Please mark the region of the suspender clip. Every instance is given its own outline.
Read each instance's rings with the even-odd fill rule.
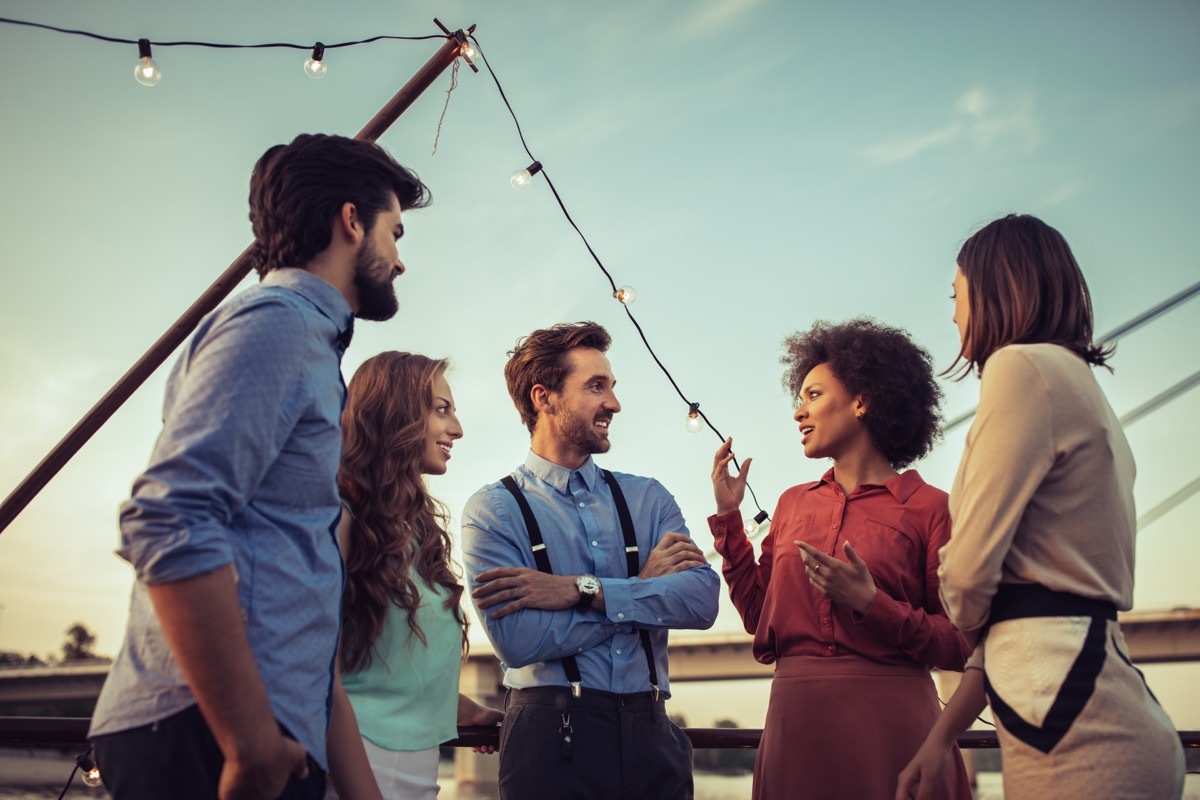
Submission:
[[[577,699],[581,698],[582,692],[582,685],[581,681],[573,681],[570,683],[571,687],[571,693],[573,698]]]
[[[654,684],[652,687],[652,693],[653,699],[656,703],[660,698],[660,689],[658,685]]]

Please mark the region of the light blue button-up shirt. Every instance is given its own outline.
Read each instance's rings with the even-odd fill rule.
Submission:
[[[90,735],[113,733],[156,722],[196,703],[166,642],[145,585],[181,581],[233,564],[247,635],[275,716],[324,768],[334,660],[339,629],[343,571],[334,529],[341,510],[335,477],[341,453],[340,416],[346,394],[339,366],[353,320],[348,303],[330,283],[300,269],[280,269],[204,318],[170,374],[164,402],[164,425],[146,471],[135,481],[131,498],[121,507],[122,556],[137,570],[126,636],[99,698]]]
[[[669,695],[667,647],[669,629],[708,629],[717,618],[719,577],[709,565],[650,579],[628,578],[623,536],[611,491],[591,457],[577,470],[566,469],[530,452],[524,465],[512,474],[536,516],[555,575],[594,574],[602,583],[606,612],[573,608],[555,611],[524,609],[495,621],[487,609],[479,612],[490,641],[505,667],[504,685],[513,688],[568,684],[560,659],[568,654],[576,656],[584,687],[618,693],[644,692],[650,689],[648,669],[638,630],[649,629],[661,689]],[[525,522],[514,498],[499,481],[484,487],[470,498],[463,513],[463,552],[469,587],[473,591],[476,575],[495,567],[536,567]],[[642,563],[664,535],[673,531],[690,535],[675,499],[654,479],[614,472],[631,511]]]

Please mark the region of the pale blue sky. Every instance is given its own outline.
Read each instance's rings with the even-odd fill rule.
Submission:
[[[310,42],[435,33],[434,15],[453,29],[472,24],[518,115],[528,141],[617,282],[637,287],[634,313],[680,385],[755,463],[752,484],[768,511],[783,488],[819,475],[827,465],[805,461],[779,379],[779,342],[814,321],[867,314],[908,329],[945,367],[958,345],[947,297],[958,245],[979,225],[1010,210],[1037,213],[1064,232],[1091,283],[1099,331],[1108,330],[1200,278],[1200,47],[1200,6],[1192,2],[958,2],[825,4],[776,1],[559,3],[426,0],[406,3],[212,2],[171,8],[167,3],[7,0],[3,15],[128,38]],[[388,42],[327,53],[329,75],[317,82],[302,74],[303,52],[155,48],[165,78],[152,90],[134,83],[135,48],[0,24],[3,143],[0,154],[0,491],[5,495],[250,241],[245,199],[250,167],[265,148],[309,130],[353,135],[437,48],[438,42]],[[713,434],[684,432],[685,407],[653,363],[542,181],[517,194],[507,177],[529,163],[490,77],[462,69],[446,112],[436,155],[430,155],[449,84],[448,72],[380,141],[432,187],[435,205],[406,219],[400,316],[388,323],[359,325],[345,373],[381,349],[410,349],[455,360],[451,378],[466,432],[448,474],[431,485],[456,514],[471,492],[520,463],[528,440],[502,385],[504,353],[520,334],[559,320],[595,319],[610,327],[621,402],[605,466],[659,477],[679,500],[697,540],[706,546]],[[0,649],[56,651],[67,626],[80,619],[98,632],[101,652],[115,652],[123,626],[131,570],[114,556],[116,508],[148,456],[157,428],[163,378],[161,369],[0,537]],[[1200,308],[1196,299],[1124,341],[1104,386],[1120,414],[1197,370]],[[1127,430],[1139,463],[1138,503],[1145,511],[1200,475],[1200,393],[1191,392]],[[1200,607],[1200,541],[1194,530],[1200,500],[1194,497],[1140,533],[1136,600],[1138,608]],[[919,468],[927,481],[948,488],[966,431],[960,428]],[[973,406],[979,387],[973,379],[945,386],[947,418]],[[739,627],[727,612],[717,626]]]

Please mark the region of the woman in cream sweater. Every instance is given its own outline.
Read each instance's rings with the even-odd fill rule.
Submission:
[[[953,295],[964,373],[973,369],[982,377],[980,403],[950,495],[951,541],[941,550],[940,583],[943,603],[951,620],[976,646],[959,689],[900,780],[896,798],[925,798],[930,779],[942,769],[948,746],[989,702],[1002,746],[1005,799],[1083,797],[1175,799],[1182,795],[1184,764],[1181,746],[1173,725],[1131,662],[1115,615],[1132,607],[1136,520],[1133,497],[1134,463],[1129,445],[1091,370],[1106,365],[1112,349],[1094,344],[1091,299],[1082,274],[1064,238],[1036,217],[1011,215],[988,224],[965,243],[958,256]]]

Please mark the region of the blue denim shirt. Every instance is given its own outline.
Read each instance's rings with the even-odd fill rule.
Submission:
[[[321,278],[299,269],[280,269],[204,318],[168,379],[163,412],[164,425],[149,462],[120,511],[122,544],[117,552],[137,570],[126,636],[101,693],[89,735],[113,733],[155,722],[196,703],[165,640],[145,586],[184,580],[233,564],[248,638],[277,718],[324,768],[333,668],[339,628],[343,571],[334,531],[340,511],[336,475],[341,452],[340,415],[346,394],[339,365],[352,325],[351,309],[339,291]]]
[[[611,491],[591,457],[576,471],[555,464],[530,451],[524,466],[512,473],[537,517],[555,575],[593,574],[601,579],[606,611],[571,609],[552,611],[524,609],[498,620],[477,608],[491,642],[505,668],[504,685],[513,688],[569,684],[559,659],[572,653],[576,657],[584,687],[619,693],[645,692],[650,688],[646,658],[639,639],[639,628],[650,630],[660,688],[669,695],[667,647],[669,629],[708,629],[717,618],[720,579],[709,565],[651,579],[628,578],[622,533]],[[525,523],[513,496],[497,481],[474,493],[464,509],[462,530],[464,561],[470,591],[476,587],[476,575],[494,567],[536,567]],[[666,532],[689,534],[676,500],[654,479],[614,472],[631,511],[642,563]]]

